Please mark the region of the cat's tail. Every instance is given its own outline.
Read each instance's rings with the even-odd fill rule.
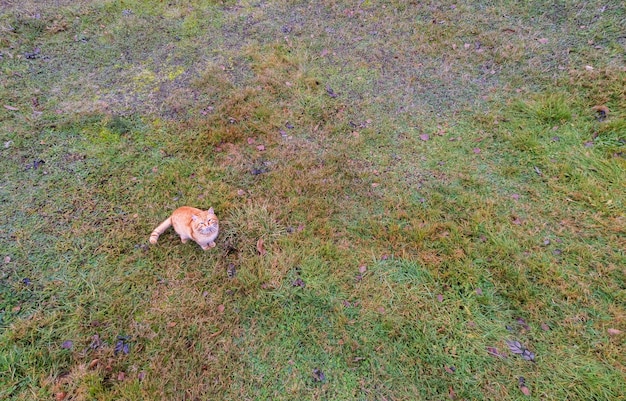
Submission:
[[[150,236],[149,240],[151,244],[156,244],[159,237],[162,233],[172,225],[171,218],[171,217],[161,223],[158,227],[154,229]]]

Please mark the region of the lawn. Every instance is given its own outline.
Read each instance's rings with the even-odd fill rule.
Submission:
[[[0,23],[0,399],[15,400],[626,400],[626,7],[622,1],[430,2],[400,1],[154,1],[122,0],[42,1],[2,1]],[[195,243],[182,244],[171,228],[153,246],[147,241],[152,230],[179,206],[213,207],[221,221],[217,247],[205,252]]]

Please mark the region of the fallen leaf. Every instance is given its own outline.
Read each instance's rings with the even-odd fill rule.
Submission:
[[[476,294],[480,296],[481,295],[483,295],[483,292],[481,288],[476,288]]]
[[[530,391],[528,388],[525,384],[525,378],[521,376],[520,376],[518,380],[518,382],[520,389],[524,395],[528,396],[530,395]]]
[[[509,341],[507,340],[506,342],[508,346],[512,353],[517,354],[521,354],[524,352],[525,348],[517,341]]]
[[[232,279],[233,278],[236,276],[236,266],[232,263],[230,263],[227,269],[227,276]]]
[[[446,366],[444,368],[447,373],[452,374],[455,372],[456,368],[453,366],[450,367]]]
[[[96,334],[92,337],[92,341],[90,345],[90,348],[94,350],[100,348],[102,345],[103,344],[98,334]],[[94,326],[93,322],[92,321],[92,326]]]
[[[521,342],[515,341],[509,341],[507,340],[506,342],[508,346],[512,353],[520,355],[524,359],[528,361],[534,361],[535,357],[534,353],[529,350],[520,343]]]
[[[449,392],[448,397],[451,399],[455,399],[456,397],[456,395],[452,387],[449,387]]]
[[[35,47],[32,52],[28,52],[24,53],[24,57],[25,57],[28,59],[32,59],[37,58],[40,52],[41,54],[41,49],[37,47]]]
[[[522,356],[525,360],[530,361],[534,361],[535,359],[535,354],[529,350],[527,348],[522,354]]]
[[[367,271],[367,267],[365,265],[361,265],[360,267],[359,265],[359,272],[362,274],[366,272]]]
[[[535,166],[534,165],[534,170],[539,176],[543,176],[543,174],[539,168]]]
[[[259,145],[255,148],[259,151],[263,151],[265,150],[265,146],[263,145]]]
[[[520,196],[519,194],[513,194],[512,193],[511,198],[515,200],[519,200]]]
[[[506,358],[506,356],[500,353],[496,347],[486,347],[487,352],[491,355],[494,356],[504,358]]]
[[[318,382],[322,382],[325,381],[325,374],[318,368],[314,368],[313,371],[313,375],[314,381]]]
[[[594,67],[589,65],[585,66],[585,69],[588,71],[593,71],[594,69]]]
[[[175,322],[168,322],[167,325],[168,328],[172,328],[176,326],[178,324]]]
[[[541,329],[545,331],[549,331],[550,329],[550,327],[545,323],[541,323]]]
[[[254,138],[250,137],[247,138],[247,143],[250,145],[254,144],[257,141]]]
[[[116,344],[114,348],[114,354],[116,355],[121,352],[122,353],[126,355],[129,354],[130,350],[130,346],[127,341],[130,339],[126,336],[119,336],[118,335]]]
[[[138,380],[140,381],[144,380],[146,375],[145,371],[140,371],[138,374]]]
[[[55,394],[55,400],[57,401],[61,401],[65,399],[67,395],[67,393],[63,392],[58,392],[56,393]]]
[[[526,330],[530,330],[530,328],[529,326],[523,318],[518,318],[517,317],[516,322],[520,325]]]
[[[88,368],[90,369],[94,369],[97,365],[99,363],[99,359],[95,358],[97,359],[94,359],[89,363]]]
[[[326,86],[326,91],[328,95],[332,98],[336,98],[338,96],[330,86]]]
[[[298,278],[292,282],[292,286],[297,287],[299,287],[304,288],[306,285],[304,281],[300,278]]]
[[[73,346],[73,341],[69,340],[67,340],[62,343],[61,348],[70,350]]]
[[[263,167],[261,168],[254,168],[251,170],[251,174],[254,175],[258,175],[263,174],[268,172],[267,168]]]
[[[222,314],[224,312],[225,308],[226,307],[222,304],[221,304],[217,306],[217,309],[218,313]]]
[[[442,294],[438,294],[437,296],[437,300],[440,302],[444,301],[443,300],[443,296]]]
[[[481,149],[479,148],[474,148],[473,151],[476,155],[477,154],[481,153]]]
[[[117,376],[117,380],[120,381],[124,381],[125,377],[125,373],[123,372],[119,372]]]
[[[546,38],[541,38],[537,40],[539,41],[538,42],[542,44],[546,44],[548,43],[548,39]]]
[[[422,134],[419,136],[422,141],[428,141],[430,138],[428,134]]]
[[[15,107],[8,105],[4,105],[4,109],[5,108],[8,110],[15,111],[19,111],[19,109]]]
[[[262,237],[258,239],[256,246],[257,252],[258,250],[259,255],[263,256],[267,253],[264,247],[264,241]]]
[[[618,335],[622,333],[622,331],[618,329],[610,328],[606,330],[607,331],[609,335]]]

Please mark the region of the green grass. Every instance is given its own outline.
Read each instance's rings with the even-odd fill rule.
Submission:
[[[0,257],[0,398],[13,400],[268,399],[284,400],[525,399],[619,400],[624,399],[626,310],[625,247],[626,118],[625,7],[619,2],[508,2],[423,3],[390,0],[383,2],[269,2],[236,1],[150,2],[137,1],[10,3],[0,13]],[[153,246],[147,246],[150,231],[180,205],[215,208],[222,224],[217,248],[204,253],[196,244],[181,244],[171,229]],[[512,353],[506,343],[516,339],[536,355],[534,363]],[[592,109],[600,104],[610,109],[605,119]],[[525,397],[518,383],[522,376],[531,394]]]

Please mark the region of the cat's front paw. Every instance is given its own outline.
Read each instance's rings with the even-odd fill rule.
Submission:
[[[216,244],[215,242],[211,242],[207,245],[211,248],[213,248],[217,245]]]
[[[181,238],[181,242],[184,244],[188,242],[188,239],[184,238]]]

